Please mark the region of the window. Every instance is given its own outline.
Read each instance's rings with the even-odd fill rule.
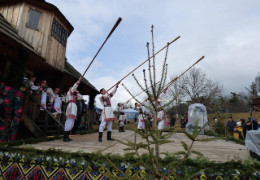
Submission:
[[[42,13],[35,10],[30,9],[29,15],[29,19],[27,25],[27,27],[34,29],[39,30],[39,22],[41,14]]]
[[[59,22],[55,19],[53,19],[52,29],[51,31],[51,35],[59,42],[63,45],[65,46],[66,45],[67,33],[67,32]]]

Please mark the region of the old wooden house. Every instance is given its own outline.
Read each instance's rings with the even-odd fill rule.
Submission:
[[[74,84],[81,75],[72,65],[68,63],[65,56],[66,52],[67,40],[74,28],[57,7],[43,0],[0,0],[0,80],[5,82],[12,87],[19,87],[23,80],[24,73],[34,76],[39,80],[47,80],[49,86],[53,88],[57,87],[66,92],[70,86]],[[24,110],[22,120],[26,126],[36,137],[40,137],[48,135],[59,134],[62,130],[62,124],[54,119],[51,114],[46,109],[46,116],[42,119],[37,119],[37,111],[40,107],[38,99],[28,94],[25,101]],[[95,116],[94,103],[95,96],[99,93],[95,87],[89,83],[87,79],[84,78],[78,89],[84,95],[89,95],[89,117],[88,121],[90,125]],[[55,123],[48,124],[52,121],[55,121]]]

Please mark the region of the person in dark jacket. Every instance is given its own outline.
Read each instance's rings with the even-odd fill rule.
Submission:
[[[232,117],[229,117],[229,121],[227,123],[227,127],[229,132],[232,134],[234,133],[234,129],[236,126],[236,121],[233,120]]]
[[[85,102],[81,100],[83,99],[79,99],[76,101],[77,109],[77,120],[76,118],[75,123],[72,130],[72,135],[75,135],[79,133],[77,132],[79,128],[78,128],[81,122],[81,120],[83,112],[83,107],[85,104],[83,103]]]
[[[246,124],[245,119],[240,119],[241,123],[241,127],[243,128],[243,132],[244,138],[245,140],[246,134]]]
[[[246,127],[247,131],[252,130],[258,130],[259,126],[257,122],[254,118],[250,117],[248,117],[248,121],[246,123]]]
[[[184,115],[183,113],[180,121],[181,127],[183,130],[186,126],[186,124],[185,120],[186,120]]]
[[[176,120],[174,116],[171,116],[170,119],[170,126],[172,129],[175,125]]]

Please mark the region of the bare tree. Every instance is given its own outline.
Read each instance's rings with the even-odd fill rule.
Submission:
[[[181,85],[180,87],[184,90],[186,97],[187,95],[187,100],[188,100],[192,103],[202,103],[207,106],[208,106],[217,98],[221,95],[222,90],[222,86],[220,86],[218,82],[213,81],[203,72],[198,68],[192,68],[187,75],[186,75],[180,80]]]
[[[173,100],[168,110],[168,113],[172,115],[174,114],[178,114],[181,112],[179,112],[177,107],[178,107],[183,103],[185,95],[185,91],[181,88],[180,80],[178,80],[174,82],[168,89],[167,94],[166,92],[166,97],[170,99],[174,99]],[[172,76],[171,79],[174,79]]]

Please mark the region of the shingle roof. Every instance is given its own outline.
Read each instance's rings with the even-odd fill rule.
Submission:
[[[64,71],[69,74],[73,76],[78,79],[81,75],[71,64],[66,61],[65,64],[65,69]],[[87,79],[83,78],[82,81],[82,82],[86,84],[92,88],[97,92],[95,93],[99,93],[99,92],[92,84],[91,85]]]

